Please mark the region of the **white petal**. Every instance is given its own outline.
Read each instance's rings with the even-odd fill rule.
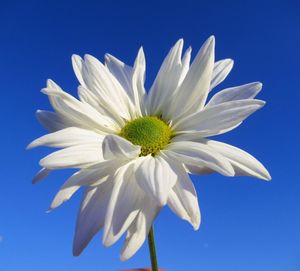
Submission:
[[[103,154],[104,159],[113,159],[119,157],[135,158],[138,157],[141,151],[141,147],[137,145],[133,145],[132,143],[125,139],[119,136],[115,135],[108,135],[104,138],[102,146]]]
[[[253,176],[262,179],[267,180],[271,180],[271,176],[263,165],[257,160],[252,156],[246,152],[240,149],[230,145],[216,141],[210,140],[206,140],[206,144],[214,149],[229,160],[231,164],[235,171],[235,175],[240,176],[240,175],[245,176]]]
[[[105,54],[105,63],[110,72],[112,73],[122,86],[124,90],[125,90],[132,101],[134,101],[134,98],[132,88],[132,77],[133,69],[132,67],[127,65],[120,60],[113,56],[109,54]]]
[[[259,93],[262,88],[262,83],[258,82],[253,82],[255,83],[251,83],[235,87],[225,89],[217,93],[211,98],[209,102],[206,106],[206,108],[215,105],[231,101],[237,100],[252,99]]]
[[[57,208],[59,206],[66,201],[70,199],[73,194],[82,186],[97,186],[107,181],[109,175],[113,175],[119,168],[128,162],[120,159],[113,159],[115,160],[104,161],[93,165],[89,167],[76,172],[65,182],[56,195],[51,204],[50,210]]]
[[[192,49],[193,48],[189,47],[188,48],[185,52],[182,58],[182,69],[178,84],[179,87],[182,83],[185,77],[188,72],[190,65],[191,55]],[[177,87],[177,89],[176,91],[179,89]],[[176,92],[174,93],[176,94]]]
[[[128,96],[125,91],[117,80],[102,63],[91,55],[85,55],[81,75],[84,81],[86,87],[94,93],[98,97],[100,102],[115,113],[115,115],[119,115],[128,120],[131,118],[130,112],[134,109],[132,104]]]
[[[83,68],[84,64],[83,59],[79,56],[74,54],[73,56],[72,54],[72,64],[74,72],[78,80],[82,86],[85,86],[85,83],[82,75],[83,73]]]
[[[199,228],[201,219],[198,201],[196,191],[193,184],[185,170],[181,164],[177,163],[178,171],[178,180],[172,189],[169,195],[168,201],[168,205],[172,210],[176,214],[181,218],[188,221],[193,227],[196,231]]]
[[[54,81],[49,80],[47,82],[47,88],[42,89],[43,94],[47,94],[54,109],[65,119],[69,122],[75,124],[70,126],[76,126],[93,130],[103,133],[112,133],[121,128],[108,116],[102,115],[91,106],[89,104],[81,102],[62,90],[53,82]]]
[[[200,142],[183,141],[181,142],[176,142],[169,144],[168,149],[163,151],[167,155],[187,165],[201,166],[205,166],[210,168],[224,175],[229,176],[233,176],[234,172],[232,167],[228,161],[220,154],[210,147]]]
[[[44,128],[45,127],[48,131],[53,132],[58,131],[58,130],[66,128],[66,126],[70,126],[67,122],[60,117],[57,113],[43,110],[37,110],[36,115],[36,116],[38,120]]]
[[[93,92],[92,92],[81,85],[79,85],[78,88],[78,95],[81,102],[88,104],[98,111],[103,115],[106,115],[108,112],[101,104],[98,99]],[[110,115],[109,113],[108,115]]]
[[[210,89],[211,90],[223,81],[227,76],[230,72],[233,66],[233,62],[234,63],[232,59],[225,59],[223,60],[217,61],[214,65],[211,82]]]
[[[62,187],[59,191],[55,196],[51,203],[51,204],[47,212],[50,212],[58,207],[70,199],[75,193],[76,192],[80,189],[80,186],[70,186],[70,187],[62,189]]]
[[[181,117],[189,115],[202,109],[206,101],[207,96],[209,91],[211,79],[214,63],[214,43],[215,45],[214,37],[210,37],[204,44],[199,51],[197,55],[176,94],[171,102],[169,106],[170,107],[167,119],[177,119]]]
[[[183,70],[181,59],[183,45],[183,41],[181,38],[171,49],[162,64],[148,95],[147,104],[148,111],[149,115],[157,115],[163,113],[161,112],[169,109],[165,105],[166,101],[173,95],[178,86]]]
[[[69,147],[52,153],[41,160],[40,161],[40,166],[50,169],[75,168],[85,167],[89,165],[103,160],[102,153],[102,143],[97,144],[95,143],[93,144],[88,144],[76,146]]]
[[[144,84],[145,74],[145,60],[144,53],[142,48],[140,48],[133,67],[128,66],[118,59],[111,55],[107,54],[105,57],[106,65],[110,71],[116,78],[119,81],[123,88],[127,93],[133,104],[134,104],[137,111],[135,117],[141,116],[143,101],[145,94]]]
[[[32,182],[34,184],[35,184],[48,176],[52,170],[46,169],[47,168],[43,168],[33,177]]]
[[[69,127],[50,134],[45,135],[35,140],[28,145],[27,148],[28,149],[34,148],[40,146],[45,146],[58,148],[62,148],[85,144],[90,143],[102,143],[104,136],[89,130],[79,128],[75,127]]]
[[[125,124],[124,119],[123,119],[118,115],[114,113],[111,109],[101,103],[101,101],[96,97],[94,93],[84,87],[80,85],[78,88],[78,95],[81,101],[82,102],[87,104],[91,106],[96,110],[103,116],[105,116],[112,124],[113,122],[113,126],[119,127],[123,127]]]
[[[133,69],[132,80],[132,86],[134,99],[134,103],[137,110],[137,114],[136,117],[140,116],[144,113],[145,109],[144,101],[146,94],[145,87],[144,89],[145,76],[146,64],[144,52],[142,47],[141,47],[136,58]]]
[[[106,246],[110,246],[115,243],[128,228],[137,215],[141,204],[141,198],[143,194],[141,190],[136,184],[133,174],[133,164],[129,163],[120,168],[114,177],[114,185],[109,203],[105,220],[104,232],[103,237],[103,244]]]
[[[197,165],[199,166],[189,165],[184,165],[184,166],[189,173],[195,175],[208,175],[215,172],[215,171],[210,168],[209,168],[205,166],[201,166]]]
[[[88,244],[97,232],[104,226],[104,222],[106,211],[111,193],[112,187],[113,182],[106,182],[96,187],[88,187],[85,192],[78,215],[77,220],[75,233],[73,245],[73,255],[76,256],[80,255],[83,250]]]
[[[200,133],[196,132],[192,132],[190,133],[186,133],[176,134],[176,136],[172,138],[172,142],[189,141],[196,141],[201,138],[202,138],[202,135]]]
[[[179,133],[185,131],[196,132],[200,135],[204,137],[221,134],[231,130],[238,126],[242,121],[257,110],[261,108],[265,103],[264,101],[256,100],[238,100],[224,103],[212,106],[190,116],[182,119],[173,126],[173,129]]]
[[[124,119],[122,119],[115,107],[107,97],[102,93],[97,84],[97,80],[93,74],[90,70],[94,71],[93,68],[89,67],[81,57],[77,55],[73,55],[72,58],[73,68],[79,82],[80,82],[81,86],[79,86],[79,94],[80,98],[92,106],[96,109],[101,113],[106,112],[108,116],[112,116],[115,121],[121,125],[125,124],[124,123]],[[97,79],[97,72],[96,77]]]
[[[65,188],[62,187],[59,191],[55,196],[51,203],[51,204],[47,212],[50,212],[61,205],[65,202],[69,200],[73,195],[73,194],[79,190],[79,188],[81,187],[76,185]],[[74,176],[76,173],[73,175]]]
[[[150,198],[145,196],[142,201],[141,209],[137,216],[128,229],[128,230],[125,242],[121,252],[121,256],[120,257],[123,262],[127,260],[134,255],[144,242],[147,236],[155,218],[159,212],[160,208],[155,201]]]
[[[160,206],[162,206],[166,204],[169,192],[176,182],[177,176],[170,164],[164,159],[161,156],[153,157],[150,155],[148,156],[139,158],[135,166],[136,178],[137,182],[144,191],[155,199]]]

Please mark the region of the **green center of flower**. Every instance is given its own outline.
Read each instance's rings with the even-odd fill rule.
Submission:
[[[135,145],[141,146],[141,156],[145,156],[149,154],[155,155],[157,153],[162,149],[169,143],[172,136],[172,132],[170,127],[164,121],[157,117],[153,116],[147,116],[145,117],[141,117],[127,123],[122,129],[119,135],[124,138],[128,140]]]

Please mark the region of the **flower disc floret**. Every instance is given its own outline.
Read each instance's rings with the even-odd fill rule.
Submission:
[[[155,155],[169,143],[172,136],[172,130],[166,122],[159,118],[155,116],[147,116],[145,117],[141,117],[131,121],[126,124],[122,129],[119,135],[128,140],[133,144],[141,146],[141,152],[140,156],[145,156],[149,154]]]

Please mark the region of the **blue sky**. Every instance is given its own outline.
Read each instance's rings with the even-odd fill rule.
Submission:
[[[108,52],[131,64],[139,47],[143,44],[147,60],[147,86],[149,87],[166,53],[178,38],[184,38],[186,47],[191,44],[195,53],[206,38],[212,34],[216,36],[216,59],[231,57],[235,60],[235,66],[221,88],[259,80],[265,84],[259,98],[267,101],[266,106],[247,120],[237,129],[225,135],[219,136],[218,139],[246,150],[263,162],[272,175],[273,181],[268,183],[248,177],[228,178],[218,175],[193,178],[198,193],[202,215],[202,224],[199,231],[194,232],[189,225],[172,214],[168,209],[164,209],[155,223],[159,265],[169,271],[190,270],[221,271],[295,271],[300,270],[299,155],[300,78],[299,74],[300,40],[300,4],[296,1],[161,1],[85,1],[1,1],[0,20],[1,48],[0,70],[2,97],[0,103],[2,131],[0,137],[2,144],[0,183],[0,271],[36,271],[40,270],[73,271],[112,271],[134,267],[149,266],[147,244],[128,262],[119,262],[119,251],[123,241],[106,250],[100,243],[100,233],[80,257],[73,257],[71,253],[73,233],[80,194],[50,214],[45,213],[55,193],[71,171],[56,172],[37,186],[31,185],[31,178],[38,169],[38,160],[50,150],[39,149],[28,152],[24,148],[31,140],[45,133],[33,116],[37,109],[50,109],[47,99],[39,90],[45,86],[46,78],[51,78],[75,96],[77,83],[72,71],[70,58],[73,53],[89,53],[103,60],[103,55]]]

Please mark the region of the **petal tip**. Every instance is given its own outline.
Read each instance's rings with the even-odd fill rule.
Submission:
[[[257,82],[257,89],[262,89],[263,85],[263,83],[261,82]]]
[[[216,36],[212,35],[207,39],[207,41],[210,45],[214,45],[215,43],[215,37]]]
[[[130,258],[126,256],[127,255],[120,254],[120,260],[123,262],[128,260]]]
[[[113,243],[110,237],[109,229],[106,228],[106,226],[104,226],[104,230],[102,238],[102,242],[103,246],[108,247],[112,245]]]
[[[99,61],[100,62],[99,60],[93,56],[89,54],[85,54],[84,57],[84,59],[85,61],[90,63],[97,62]]]
[[[166,205],[167,203],[168,197],[164,196],[165,197],[160,197],[156,198],[157,200],[157,204],[160,206],[158,207],[162,207]]]
[[[41,159],[41,161],[40,159],[39,164],[41,167],[45,167],[46,168],[45,162],[45,158]]]
[[[138,54],[144,54],[144,51],[143,46],[141,46],[138,51]]]
[[[33,185],[34,185],[40,181],[35,178],[33,178],[31,182]]]
[[[71,59],[72,61],[81,60],[81,57],[80,56],[76,54],[72,54],[71,57]]]
[[[29,150],[33,148],[34,148],[33,142],[35,141],[32,142],[30,143],[25,147],[25,150]]]
[[[46,84],[48,89],[49,88],[54,88],[54,89],[58,87],[56,83],[51,79],[47,79]]]
[[[192,50],[192,48],[193,47],[189,46],[186,51],[186,54],[190,54]]]
[[[82,254],[83,248],[81,248],[77,245],[74,243],[73,246],[72,255],[76,257],[80,256],[81,252]]]
[[[271,181],[272,179],[272,177],[266,169],[266,173],[265,171],[264,174],[262,177],[263,180],[267,181]]]
[[[103,246],[108,247],[109,247],[113,244],[107,239],[108,238],[102,240],[102,242]]]
[[[193,227],[194,232],[195,231],[199,230],[200,226],[200,222],[199,224],[194,224],[192,225]]]
[[[121,65],[124,65],[124,63],[112,55],[108,53],[107,53],[104,55],[105,63],[115,62]]]
[[[184,39],[183,38],[179,38],[176,43],[176,45],[181,45],[179,46],[183,45],[184,41]]]
[[[107,63],[111,62],[111,58],[112,56],[108,53],[107,53],[104,55],[105,63]]]
[[[256,100],[258,105],[260,108],[264,106],[266,103],[266,101],[260,100]]]

